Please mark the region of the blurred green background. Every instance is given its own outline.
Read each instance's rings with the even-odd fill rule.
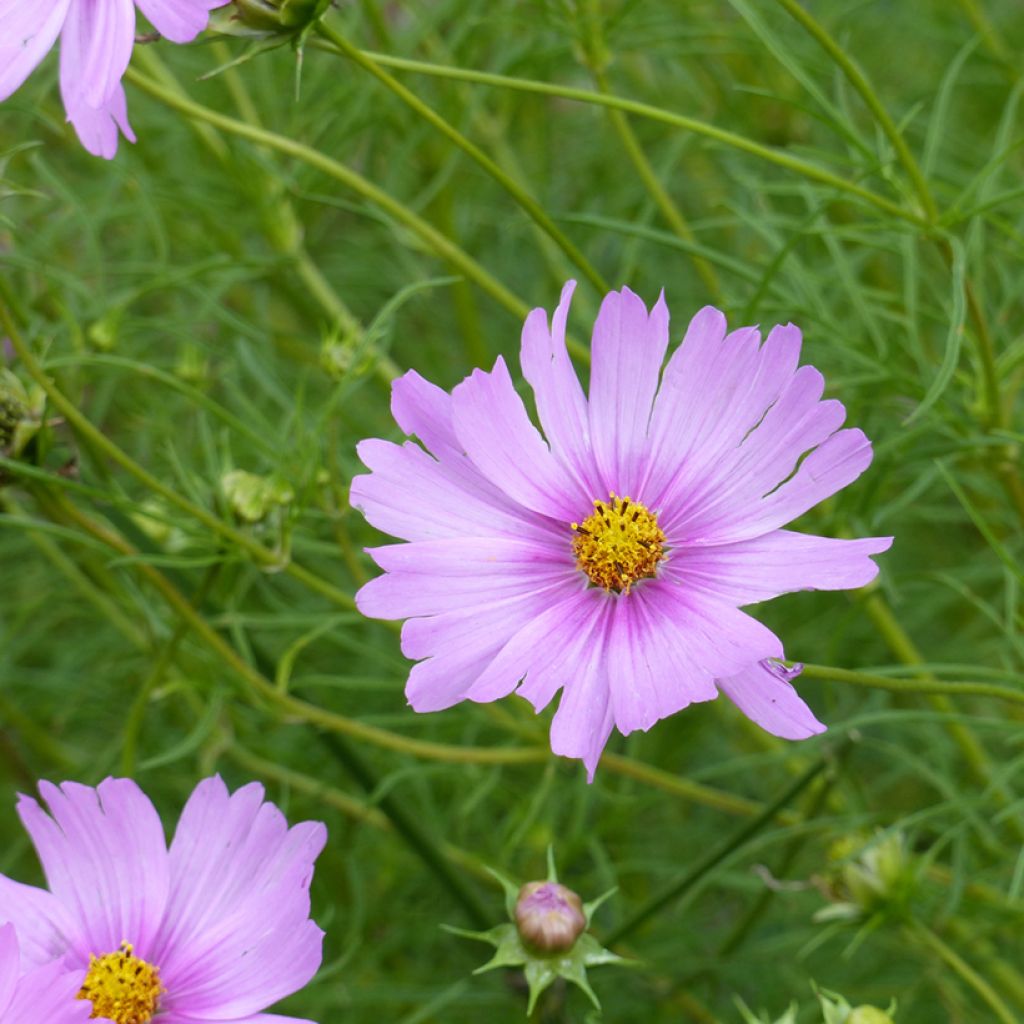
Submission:
[[[825,757],[829,767],[745,843],[615,947],[639,962],[591,974],[607,1020],[740,1021],[733,996],[778,1015],[795,999],[802,1021],[820,1021],[809,980],[883,1007],[897,996],[900,1022],[987,1021],[1024,1013],[1021,836],[1021,513],[1016,400],[1024,356],[1021,74],[1024,10],[1015,0],[817,2],[806,25],[792,0],[361,2],[341,3],[325,23],[359,49],[418,63],[389,72],[500,168],[504,185],[393,90],[313,30],[298,75],[294,43],[209,34],[193,47],[137,46],[127,95],[138,140],[109,163],[89,157],[63,122],[53,56],[0,111],[0,256],[5,304],[48,375],[98,437],[51,400],[35,407],[44,429],[0,467],[0,871],[39,880],[12,802],[39,777],[96,782],[107,773],[134,773],[172,825],[196,779],[219,770],[233,786],[257,777],[292,819],[323,818],[332,836],[314,881],[314,915],[328,933],[321,975],[280,1011],[321,1021],[515,1021],[525,1018],[521,984],[501,972],[470,978],[489,951],[438,929],[503,920],[502,894],[485,865],[521,881],[541,876],[552,843],[562,880],[588,898],[618,886],[593,923],[607,936]],[[580,278],[570,330],[584,344],[605,283],[668,299],[675,341],[698,307],[719,304],[733,324],[797,322],[811,361],[875,444],[875,463],[858,482],[797,524],[821,534],[895,534],[870,593],[789,595],[757,611],[799,660],[930,687],[961,680],[1010,689],[1008,697],[891,691],[806,675],[799,688],[830,732],[793,746],[759,733],[725,700],[694,707],[641,735],[614,739],[591,787],[581,767],[547,754],[546,723],[517,698],[420,717],[405,706],[397,631],[353,612],[349,597],[374,570],[361,547],[383,541],[346,503],[360,438],[400,438],[388,410],[388,378],[410,367],[447,388],[500,354],[515,363],[523,308],[554,305],[566,278]],[[906,875],[855,923],[812,920],[843,889],[834,872],[880,831],[906,836]],[[268,481],[251,522],[232,501],[234,469]],[[553,995],[542,1020],[585,1021],[588,1004],[577,990]],[[541,226],[508,191],[510,179],[542,210]],[[30,368],[8,351],[8,368],[32,391]],[[941,951],[963,957],[996,1004]],[[156,488],[117,460],[120,451],[152,473]],[[215,114],[184,117],[175,95]],[[668,112],[623,111],[615,96]],[[457,69],[511,77],[484,82]]]

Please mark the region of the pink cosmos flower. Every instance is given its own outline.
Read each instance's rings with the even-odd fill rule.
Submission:
[[[70,972],[57,961],[22,974],[17,934],[13,925],[7,924],[0,928],[0,1024],[83,1024],[90,1019],[91,1006],[75,998],[82,985],[85,971]]]
[[[92,154],[110,159],[116,153],[119,129],[131,142],[136,140],[127,119],[126,99],[121,79],[129,63],[135,37],[136,3],[131,0],[0,0],[0,101],[11,95],[48,53],[60,34],[60,88],[68,120],[72,123],[84,147]],[[162,36],[181,44],[193,40],[207,25],[209,11],[225,4],[230,0],[137,0],[137,6]]]
[[[565,325],[575,281],[567,283],[550,327],[543,309],[531,311],[522,333],[521,361],[547,441],[532,424],[501,357],[490,373],[477,370],[448,394],[411,371],[393,384],[392,412],[400,427],[424,444],[363,440],[357,453],[372,473],[354,478],[350,498],[376,528],[408,542],[368,550],[384,572],[357,593],[358,607],[370,617],[405,618],[401,649],[414,660],[405,694],[416,711],[437,711],[463,700],[492,701],[516,690],[539,710],[563,690],[550,732],[553,752],[583,760],[591,777],[613,726],[626,735],[722,690],[749,717],[775,735],[798,740],[824,729],[788,681],[797,673],[768,660],[784,657],[781,641],[738,608],[799,589],[843,589],[866,585],[878,571],[868,556],[887,550],[892,538],[836,540],[779,529],[858,477],[871,461],[871,444],[858,429],[840,429],[846,411],[837,400],[821,400],[824,380],[813,366],[797,366],[802,336],[793,324],[773,328],[763,343],[756,327],[727,332],[724,314],[707,306],[692,319],[683,341],[662,370],[669,339],[668,312],[662,296],[651,312],[628,288],[605,297],[593,331],[589,397],[585,395],[566,351]]]
[[[254,782],[230,795],[218,776],[200,782],[185,806],[169,849],[155,808],[132,780],[108,778],[95,789],[67,781],[59,787],[42,781],[39,787],[50,813],[29,797],[20,796],[17,809],[41,860],[50,890],[23,885],[0,875],[0,912],[17,927],[24,959],[35,964],[58,962],[79,972],[79,998],[92,1003],[93,1014],[123,1024],[297,1024],[293,1019],[262,1013],[265,1008],[304,986],[320,966],[322,932],[309,918],[309,888],[314,861],[326,841],[324,825],[306,821],[289,829],[279,809],[263,800],[263,788]]]

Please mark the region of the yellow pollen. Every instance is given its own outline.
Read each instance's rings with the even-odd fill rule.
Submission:
[[[574,532],[573,549],[578,565],[594,584],[608,591],[628,593],[632,584],[644,578],[654,577],[657,564],[665,558],[664,547],[666,537],[658,525],[656,517],[642,504],[627,497],[621,498],[612,493],[608,501],[594,500],[594,512],[581,523],[571,523]]]
[[[94,1007],[90,1018],[106,1018],[118,1024],[148,1024],[155,1014],[159,997],[164,990],[160,984],[158,968],[133,955],[133,946],[123,941],[119,950],[99,957],[91,954],[89,967],[85,980],[77,998],[90,1000]]]

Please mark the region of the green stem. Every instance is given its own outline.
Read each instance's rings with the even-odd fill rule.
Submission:
[[[98,452],[119,465],[145,486],[251,556],[259,565],[276,566],[280,561],[280,556],[166,485],[133,459],[96,428],[54,384],[22,337],[6,304],[0,301],[0,322],[27,371],[46,393],[50,401],[75,431]],[[353,597],[296,563],[289,561],[282,570],[326,598],[347,609],[355,608]]]
[[[766,885],[760,896],[748,912],[736,925],[719,948],[716,955],[719,960],[724,960],[742,944],[770,905],[775,895],[775,889]],[[852,745],[847,743],[840,748],[832,768],[817,789],[804,815],[805,820],[814,821],[824,807],[833,788],[840,775]],[[796,834],[787,844],[773,871],[776,877],[785,877],[808,841],[809,833]]]
[[[57,495],[63,514],[86,533],[132,560],[133,567],[151,583],[177,614],[208,647],[260,698],[276,708],[283,716],[296,718],[324,729],[353,737],[382,747],[413,756],[453,763],[509,764],[532,763],[546,760],[550,755],[547,750],[540,748],[478,748],[446,745],[408,738],[315,706],[282,692],[268,679],[242,658],[196,610],[188,599],[155,567],[137,558],[139,551],[115,531],[89,518],[62,495]]]
[[[707,123],[648,104],[590,90],[556,85],[546,82],[395,57],[363,50],[364,55],[383,66],[423,74],[556,97],[620,110],[638,117],[662,123],[701,135],[728,147],[741,151],[857,198],[900,219],[927,229],[932,225],[919,214],[821,167]]]
[[[389,789],[380,790],[372,770],[358,752],[341,737],[327,733],[321,733],[320,738],[331,753],[358,783],[370,797],[375,798],[382,811],[387,815],[396,831],[463,908],[475,927],[486,930],[493,922],[493,917],[487,910],[480,898],[464,876],[457,872],[444,854],[440,843]]]
[[[129,778],[134,775],[137,758],[137,748],[147,705],[153,691],[161,681],[173,660],[182,641],[190,631],[189,623],[180,619],[171,636],[156,654],[151,668],[143,682],[138,688],[127,716],[123,735],[121,755],[121,773]],[[192,602],[197,611],[205,599],[222,567],[222,563],[216,563],[208,568]]]
[[[462,249],[453,243],[408,207],[345,165],[300,142],[221,114],[174,93],[132,68],[128,68],[125,78],[157,100],[189,117],[212,125],[224,131],[295,158],[319,170],[381,209],[407,228],[439,256],[468,277],[518,319],[525,319],[530,308]]]
[[[796,0],[776,0],[815,40],[835,62],[871,111],[903,166],[917,193],[928,222],[934,225],[938,220],[938,210],[924,174],[899,130],[859,66],[852,60],[819,22]]]
[[[827,666],[811,664],[804,664],[801,678],[835,681],[868,688],[881,689],[897,693],[918,693],[968,697],[988,697],[1014,704],[1024,705],[1024,691],[1005,686],[980,682],[942,681],[930,674],[922,674],[913,679],[897,678]]]
[[[932,930],[919,921],[915,921],[908,927],[911,935],[918,939],[927,949],[933,953],[965,983],[993,1012],[1002,1024],[1018,1024],[1018,1020],[985,978],[976,971]]]
[[[520,206],[526,213],[559,247],[602,295],[612,289],[582,253],[555,223],[540,204],[493,160],[432,108],[425,103],[371,58],[354,46],[330,24],[321,20],[317,30],[345,56],[372,75],[419,116],[439,131],[497,182]]]
[[[780,793],[757,817],[741,827],[734,834],[715,846],[679,879],[668,885],[602,940],[610,946],[620,941],[695,886],[724,861],[737,851],[765,827],[829,766],[834,755],[821,756],[803,773]],[[851,742],[846,738],[844,746]]]
[[[925,660],[910,637],[903,629],[881,594],[876,591],[869,594],[863,603],[864,610],[898,660],[915,668],[916,677],[929,685],[944,686],[932,673],[921,667]],[[959,748],[974,779],[984,786],[993,785],[993,770],[987,753],[973,732],[959,721],[952,720],[957,708],[943,691],[930,694],[929,701],[934,709],[952,718],[946,725],[947,730]],[[997,797],[1006,805],[1014,799],[1004,785],[996,784],[993,789]],[[1013,830],[1024,839],[1024,826],[1015,814],[1009,819]]]

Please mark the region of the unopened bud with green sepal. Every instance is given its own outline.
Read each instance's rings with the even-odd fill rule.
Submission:
[[[0,453],[9,457],[18,457],[42,426],[42,417],[45,406],[45,396],[41,389],[34,385],[30,392],[12,371],[3,367],[0,371]]]
[[[249,523],[261,522],[274,510],[289,504],[294,500],[294,493],[288,484],[276,476],[264,477],[242,470],[232,470],[221,477],[222,489],[234,514],[240,519]]]
[[[602,947],[586,930],[596,909],[612,894],[613,890],[586,904],[577,894],[558,882],[552,858],[549,851],[549,876],[547,880],[530,882],[518,886],[496,872],[492,873],[505,890],[506,908],[510,921],[481,933],[445,926],[454,934],[489,943],[496,948],[494,956],[473,973],[480,974],[500,967],[522,968],[529,991],[527,1015],[532,1014],[538,999],[559,977],[579,987],[599,1011],[600,1004],[587,979],[587,968],[613,964],[628,965],[630,962]]]
[[[893,1000],[885,1011],[865,1003],[854,1007],[842,996],[834,992],[816,988],[823,1018],[823,1024],[894,1024],[894,1015],[896,1011],[896,1004]]]
[[[242,34],[285,35],[306,31],[317,22],[330,7],[330,0],[236,0],[212,22],[218,30],[230,33],[241,27]]]

